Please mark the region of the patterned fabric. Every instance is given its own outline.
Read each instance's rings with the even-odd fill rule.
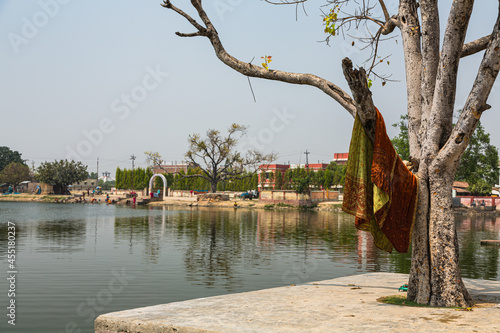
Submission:
[[[393,246],[399,252],[407,252],[410,244],[417,203],[418,184],[417,179],[405,166],[395,151],[385,129],[385,124],[381,115],[377,109],[377,117],[375,139],[375,145],[370,141],[366,134],[358,116],[356,116],[349,151],[344,192],[343,210],[356,217],[355,225],[360,230],[372,232],[376,247],[391,253]]]
[[[386,132],[385,124],[382,116],[378,110],[376,110],[377,114],[374,149],[371,173],[371,179],[374,185],[379,188],[384,192],[388,194],[389,199],[387,203],[379,208],[375,213],[377,222],[386,236],[398,252],[407,252],[410,246],[417,205],[418,186],[417,177],[407,169],[403,162],[395,150]]]
[[[343,211],[356,217],[355,222],[356,227],[360,230],[371,232],[374,238],[374,242],[377,247],[388,252],[392,252],[392,245],[381,230],[375,219],[373,206],[374,204],[374,188],[371,182],[371,163],[373,156],[373,144],[367,136],[358,116],[356,116],[350,144],[349,157],[347,164],[346,176],[344,188]]]

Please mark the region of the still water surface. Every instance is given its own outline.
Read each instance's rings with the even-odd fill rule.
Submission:
[[[373,246],[370,235],[356,230],[351,216],[340,213],[230,209],[178,208],[134,208],[99,205],[73,205],[30,203],[2,203],[0,205],[0,289],[1,311],[0,332],[93,332],[93,321],[100,314],[115,311],[190,299],[328,279],[367,272],[388,272],[409,273],[410,255],[382,252]],[[456,217],[460,242],[461,268],[464,277],[494,280],[499,280],[499,248],[479,246],[480,239],[500,239],[500,219],[481,217]],[[16,224],[16,327],[7,324],[8,290],[7,227],[8,220]]]

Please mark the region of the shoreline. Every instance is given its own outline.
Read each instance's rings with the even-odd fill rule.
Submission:
[[[261,201],[258,199],[251,200],[235,199],[231,199],[228,201],[197,201],[197,197],[168,197],[161,201],[152,201],[146,205],[155,207],[168,206],[199,207],[218,208],[228,208],[235,209],[236,202],[236,208],[259,209],[306,210],[317,211],[335,211],[340,212],[342,203],[341,201],[322,202],[313,208],[306,208],[299,206],[295,206],[287,204],[275,204]],[[0,195],[0,202],[42,202],[49,203],[74,204],[72,195],[42,195],[20,194]],[[111,194],[110,199],[116,201],[118,205],[120,201],[125,199],[125,195],[117,195]],[[96,200],[102,199],[95,204],[104,204],[105,195],[95,195]],[[149,197],[138,197],[137,200],[139,202],[143,199],[149,199]],[[63,200],[72,200],[68,202],[63,202]],[[91,204],[89,201],[85,204]]]
[[[168,197],[161,201],[152,201],[146,205],[155,207],[170,206],[195,207],[218,208],[238,208],[257,209],[280,210],[295,210],[322,211],[341,212],[342,201],[334,201],[318,202],[315,206],[310,208],[282,203],[270,203],[257,199],[251,200],[235,199],[233,198],[227,201],[197,201],[197,197]],[[0,202],[37,202],[52,203],[75,204],[73,195],[43,195],[21,194],[0,195]],[[500,211],[494,210],[483,210],[480,208],[457,207],[459,208],[453,208],[454,214],[470,216],[500,216]],[[126,199],[124,194],[118,195],[110,194],[110,199],[116,201],[116,204],[123,205],[119,202]],[[96,200],[102,200],[94,204],[103,204],[107,194],[94,195]],[[149,199],[149,197],[137,197],[138,203],[143,199]],[[66,200],[72,200],[68,202],[63,202]],[[85,204],[91,204],[89,201]]]
[[[95,333],[117,333],[121,332],[140,333],[177,332],[204,333],[251,332],[339,332],[413,332],[417,331],[434,332],[498,332],[500,328],[498,317],[500,306],[500,281],[464,279],[465,284],[477,303],[471,311],[451,308],[402,306],[379,303],[379,298],[394,295],[406,296],[406,292],[399,292],[397,288],[408,281],[408,275],[395,273],[365,273],[326,280],[239,293],[235,293],[131,309],[102,314],[94,321]]]

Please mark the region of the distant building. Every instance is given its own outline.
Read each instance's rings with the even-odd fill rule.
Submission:
[[[275,189],[276,184],[277,174],[283,177],[285,172],[289,169],[293,169],[302,168],[307,169],[310,171],[316,172],[320,170],[326,170],[329,164],[323,163],[311,163],[309,164],[293,164],[289,165],[285,164],[265,164],[259,166],[258,175],[258,184],[259,190],[270,190]]]
[[[312,171],[316,172],[320,170],[326,170],[329,164],[325,163],[310,163],[308,164],[264,164],[259,166],[258,173],[258,184],[259,190],[270,190],[275,189],[275,180],[277,179],[276,175],[280,172],[282,177],[288,169],[292,169],[303,168]],[[347,162],[349,153],[335,153],[332,161],[340,165],[345,165]]]
[[[95,179],[87,179],[80,182],[75,183],[70,186],[70,190],[73,191],[85,191],[88,189],[93,190],[96,188],[97,184],[97,180]]]
[[[466,182],[454,181],[452,187],[453,197],[460,196],[466,196],[470,195],[470,192],[468,190],[469,185],[468,182]]]
[[[337,163],[335,164],[343,165],[347,164],[348,157],[349,153],[334,153],[334,157],[332,161],[333,162]]]
[[[99,177],[99,180],[103,180],[103,182],[108,182],[115,181],[115,179],[114,178],[110,176],[110,172],[106,171],[101,174],[104,176]]]
[[[259,166],[258,173],[258,186],[259,190],[270,190],[275,188],[275,183],[276,175],[280,175],[282,177],[287,170],[291,168],[291,165],[279,164],[265,164]]]

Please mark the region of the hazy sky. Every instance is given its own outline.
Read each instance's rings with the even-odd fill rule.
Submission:
[[[250,79],[258,102],[254,102],[247,78],[228,68],[217,59],[206,38],[181,38],[174,35],[174,31],[191,32],[195,31],[180,16],[160,6],[161,0],[109,0],[105,1],[59,0],[24,1],[0,0],[1,44],[0,108],[3,118],[0,134],[0,145],[19,151],[29,164],[68,158],[82,161],[95,171],[97,157],[100,161],[99,171],[114,172],[117,166],[131,167],[131,154],[137,155],[136,166],[145,166],[144,151],[157,151],[168,161],[181,161],[188,147],[187,136],[193,133],[204,134],[207,129],[214,128],[224,131],[234,122],[249,126],[247,138],[241,139],[245,147],[255,147],[280,154],[277,162],[305,163],[305,149],[311,152],[309,162],[330,162],[335,152],[347,152],[353,123],[352,117],[332,99],[315,88],[255,79]],[[259,64],[261,55],[272,55],[271,68],[289,71],[313,73],[326,78],[349,91],[342,74],[341,59],[349,55],[358,66],[369,55],[360,51],[358,44],[353,47],[349,36],[332,38],[330,47],[320,42],[324,37],[320,7],[324,1],[310,0],[306,5],[307,15],[298,10],[298,21],[294,6],[274,6],[258,0],[205,0],[204,5],[218,31],[227,51],[242,60]],[[392,54],[389,65],[380,65],[381,70],[399,81],[382,86],[380,81],[375,81],[372,90],[375,103],[384,116],[387,125],[395,123],[406,110],[406,96],[400,37],[383,43],[383,54]],[[498,0],[477,1],[467,41],[489,34],[497,15]],[[463,106],[483,53],[462,60],[456,108]],[[500,148],[500,134],[495,130],[500,118],[499,83],[488,100],[493,107],[483,115],[483,125],[491,134],[493,144]],[[451,1],[441,1],[441,22],[445,22]],[[388,1],[389,10],[395,14],[397,1]],[[172,1],[180,7],[189,9],[188,1]],[[389,136],[397,133],[389,126]]]

